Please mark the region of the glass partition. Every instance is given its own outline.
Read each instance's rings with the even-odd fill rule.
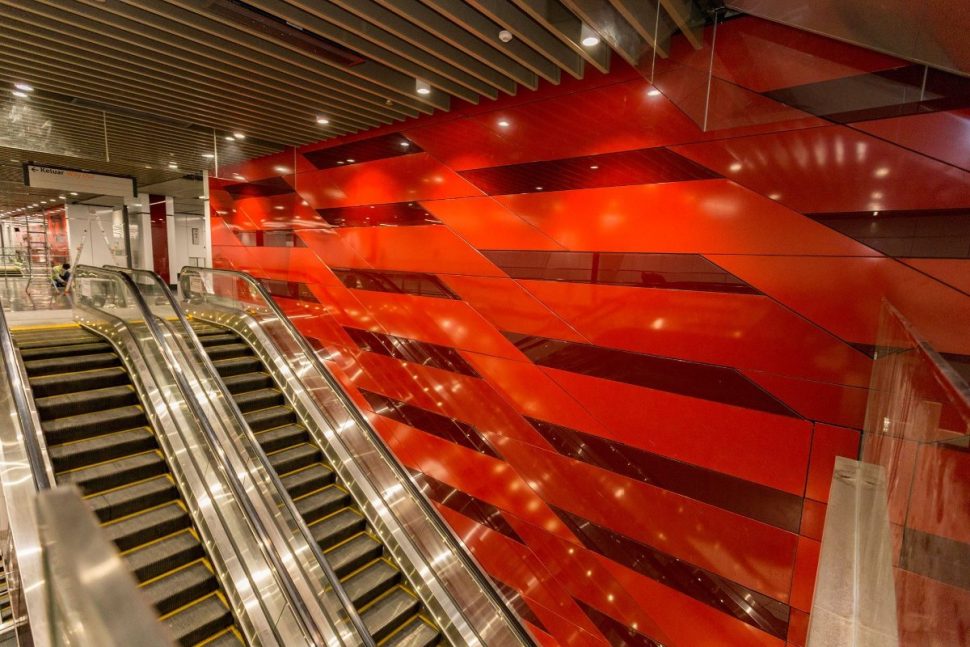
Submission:
[[[532,644],[532,639],[506,608],[490,584],[381,440],[304,339],[257,281],[248,275],[239,272],[184,267],[180,279],[180,291],[186,313],[241,331],[268,349],[269,361],[287,377],[298,412],[312,420],[311,431],[374,527],[424,600],[442,631],[455,645]]]
[[[836,466],[822,544],[808,646],[835,644],[821,638],[829,628],[820,622],[833,595],[843,596],[845,613],[834,619],[858,629],[849,644],[860,645],[963,647],[970,645],[970,410],[970,387],[964,377],[890,304],[883,303],[861,449],[861,463],[840,458]],[[826,560],[828,543],[833,540],[844,545],[836,559]],[[841,590],[831,587],[833,580],[848,582]],[[880,637],[878,642],[863,642],[865,635]]]

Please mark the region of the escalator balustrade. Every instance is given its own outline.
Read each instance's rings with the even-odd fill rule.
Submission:
[[[103,338],[83,328],[76,326],[13,331],[14,340],[23,359],[57,484],[76,484],[95,512],[109,538],[116,544],[145,594],[180,645],[242,646],[239,630],[173,478],[139,398],[117,351]]]
[[[358,611],[368,631],[382,647],[429,647],[441,643],[441,636],[389,553],[369,526],[363,514],[289,404],[278,384],[246,341],[232,330],[193,320],[195,331],[262,448]]]

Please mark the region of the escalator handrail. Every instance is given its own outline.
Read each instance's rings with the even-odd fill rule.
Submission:
[[[461,560],[463,565],[498,609],[506,609],[507,605],[486,575],[481,572],[480,567],[468,552],[466,547],[456,536],[452,530],[441,518],[430,502],[380,437],[343,387],[321,361],[312,347],[259,281],[244,271],[187,266],[182,269],[181,274],[202,273],[221,274],[241,279],[252,287],[267,304],[275,317],[279,320],[342,403],[355,423],[362,429],[380,455],[397,474],[402,485],[422,509],[424,515],[451,544],[455,554]],[[535,645],[535,641],[515,613],[507,613],[509,623],[523,645]]]
[[[6,375],[20,423],[27,458],[30,465],[33,482],[38,491],[50,489],[51,485],[36,428],[27,399],[27,386],[20,371],[13,338],[1,306],[0,308],[0,343]]]
[[[134,281],[126,272],[84,265],[76,267],[77,274],[84,272],[105,273],[118,278],[128,287],[133,296],[135,306],[144,321],[175,379],[176,383],[207,441],[222,464],[223,472],[235,497],[243,509],[245,515],[254,526],[258,541],[264,548],[263,552],[280,578],[288,598],[293,604],[295,615],[308,635],[312,636],[314,644],[324,644],[323,633],[312,617],[279,555],[272,547],[268,532],[246,493],[245,488],[232,468],[216,433],[200,405],[171,349],[164,339],[164,334]]]
[[[376,645],[352,601],[310,530],[265,453],[259,446],[255,438],[251,439],[258,451],[254,452],[259,459],[261,465],[276,489],[288,511],[294,518],[298,528],[307,542],[314,557],[319,563],[330,585],[366,647],[375,647]],[[189,341],[207,372],[220,391],[242,429],[250,430],[242,413],[187,319],[183,311],[171,291],[158,274],[151,271],[126,268],[105,264],[106,269],[122,273],[138,274],[147,278],[156,283],[175,314]]]

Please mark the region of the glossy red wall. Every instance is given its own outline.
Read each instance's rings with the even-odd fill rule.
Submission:
[[[944,352],[970,354],[970,170],[968,88],[959,79],[938,77],[914,100],[911,64],[757,20],[743,17],[719,28],[710,129],[705,133],[685,113],[697,102],[685,80],[705,69],[711,52],[676,44],[672,59],[658,63],[655,89],[639,71],[616,64],[613,72],[563,84],[249,162],[212,181],[214,263],[262,277],[307,336],[315,339],[357,402],[545,645],[804,645],[833,457],[857,455],[880,301],[887,297]],[[926,578],[927,591],[964,601],[967,594]],[[893,96],[878,103],[870,89],[886,86]]]

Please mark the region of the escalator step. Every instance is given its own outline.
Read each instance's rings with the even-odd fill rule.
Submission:
[[[382,640],[417,612],[420,606],[419,600],[402,588],[398,586],[388,594],[374,602],[361,613],[361,617],[367,629],[377,642]]]
[[[249,356],[247,357],[233,358],[214,361],[213,363],[220,376],[224,378],[240,374],[257,372],[262,369],[261,362],[255,357]]]
[[[209,333],[201,333],[196,329],[195,331],[201,342],[204,347],[216,346],[224,344],[237,342],[239,338],[234,334],[221,332]]]
[[[67,483],[74,484],[80,488],[83,494],[91,494],[166,473],[167,467],[164,460],[159,452],[152,451],[63,473],[57,475],[58,484]]]
[[[309,435],[306,429],[300,424],[291,424],[282,426],[262,432],[256,433],[256,438],[264,452],[269,453],[304,443],[309,442]]]
[[[347,508],[310,526],[311,534],[321,548],[325,550],[363,531],[367,525],[363,516],[355,510]]]
[[[301,515],[307,523],[311,523],[351,504],[352,500],[349,493],[335,485],[331,485],[295,501],[296,506]]]
[[[160,615],[164,615],[190,603],[214,591],[219,587],[212,572],[203,562],[199,561],[186,567],[166,575],[144,586],[142,590],[146,593],[151,603],[158,611]]]
[[[78,343],[62,345],[39,345],[29,348],[20,347],[20,352],[24,361],[30,361],[90,354],[106,353],[112,351],[112,346],[106,342],[93,341],[89,343]]]
[[[114,352],[106,352],[73,357],[61,357],[23,362],[28,376],[33,377],[71,372],[83,371],[116,366],[120,365],[120,360]]]
[[[234,632],[230,631],[224,631],[224,632],[215,637],[197,645],[196,647],[244,647],[244,644]]]
[[[186,530],[139,548],[125,555],[125,559],[139,583],[154,578],[204,556],[204,552],[201,543],[194,537],[192,533]]]
[[[131,384],[106,388],[76,392],[41,398],[35,400],[39,416],[43,420],[94,412],[101,410],[115,408],[138,403],[137,395]]]
[[[213,361],[231,358],[244,357],[252,356],[252,352],[248,344],[235,342],[236,343],[228,343],[213,345],[206,345],[205,350]]]
[[[278,474],[285,474],[310,465],[320,460],[320,452],[316,447],[307,443],[297,445],[268,455],[269,461]]]
[[[230,627],[233,622],[231,612],[224,602],[215,594],[210,596],[175,613],[161,619],[169,628],[179,644],[185,647],[189,647],[220,631]]]
[[[17,347],[22,350],[58,345],[82,344],[96,342],[104,342],[103,338],[86,330],[79,328],[72,328],[60,331],[52,330],[28,331],[12,331]]]
[[[336,574],[342,578],[357,569],[382,556],[383,552],[383,546],[371,536],[365,533],[361,533],[342,544],[326,552],[326,556]]]
[[[321,463],[317,463],[305,468],[282,477],[281,480],[285,488],[292,498],[298,497],[335,482],[335,473],[328,467]]]
[[[66,442],[74,441],[118,431],[145,426],[148,423],[141,406],[133,405],[60,418],[42,422],[42,429],[49,445],[55,445]]]
[[[125,551],[148,542],[190,527],[190,521],[187,513],[180,505],[173,503],[103,526],[109,539],[115,542],[121,551]]]
[[[241,411],[245,413],[282,405],[285,403],[285,399],[280,391],[274,388],[268,388],[249,391],[244,393],[234,395],[234,400]]]
[[[360,607],[383,594],[398,583],[402,577],[400,571],[385,560],[377,559],[365,568],[349,577],[342,585],[355,607]]]
[[[149,451],[156,448],[156,442],[153,434],[148,428],[142,427],[50,447],[49,452],[55,472],[70,470],[122,457]]]
[[[119,385],[130,384],[130,380],[124,368],[120,367],[109,368],[58,374],[49,376],[30,378],[29,382],[35,398],[39,398],[92,389],[96,389]]]
[[[227,332],[225,328],[197,320],[193,320],[189,323],[198,336],[206,336],[226,334],[232,334]]]
[[[252,372],[250,373],[242,373],[225,378],[223,381],[231,393],[235,394],[244,393],[252,390],[275,387],[275,383],[272,377],[268,374],[264,372]]]
[[[295,412],[287,406],[275,406],[250,412],[244,414],[244,418],[254,433],[277,427],[294,423],[296,420]]]
[[[391,637],[382,647],[431,647],[438,645],[441,640],[441,635],[439,631],[420,618],[415,618],[407,624]]]
[[[178,498],[178,493],[170,476],[167,474],[90,497],[87,500],[102,523],[106,523],[174,500]]]

